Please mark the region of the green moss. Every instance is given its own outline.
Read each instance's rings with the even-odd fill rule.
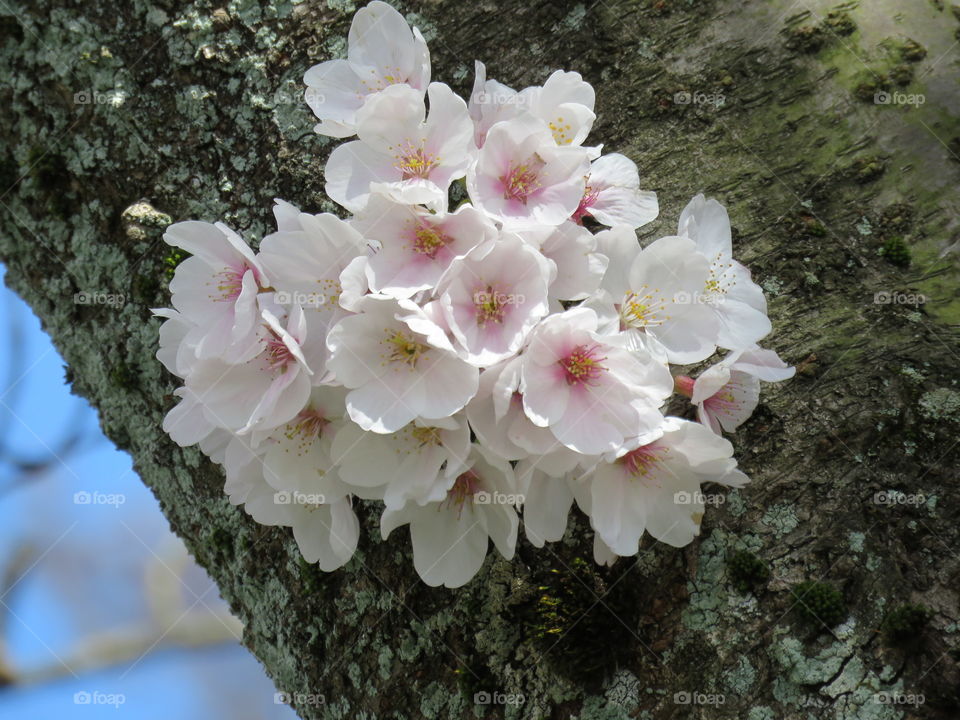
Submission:
[[[10,15],[4,15],[0,17],[0,37],[12,39],[17,42],[21,41],[24,37],[23,33],[23,29],[19,21],[14,17]]]
[[[40,146],[35,146],[28,152],[27,164],[30,169],[29,173],[41,189],[47,192],[52,192],[64,188],[69,174],[64,157]]]
[[[832,628],[838,624],[846,617],[848,610],[842,594],[830,584],[821,582],[805,581],[794,587],[792,591],[798,612],[805,620],[817,626],[822,624]]]
[[[882,160],[875,156],[867,156],[856,159],[849,167],[848,171],[853,180],[859,184],[864,184],[878,179],[885,172],[885,164]]]
[[[882,627],[883,636],[888,645],[907,645],[917,642],[920,634],[932,616],[932,611],[925,606],[911,603],[906,603],[898,606],[889,612],[883,620]]]
[[[890,81],[899,86],[905,86],[911,83],[914,77],[914,70],[911,65],[904,63],[900,63],[892,68],[889,73]]]
[[[886,74],[870,71],[864,71],[858,75],[854,82],[854,95],[859,99],[865,102],[873,103],[877,94],[890,89],[890,79]]]
[[[325,576],[316,563],[308,563],[298,552],[297,557],[297,563],[299,570],[300,578],[303,584],[303,588],[309,593],[315,593],[321,590]]]
[[[753,590],[762,585],[770,578],[770,572],[769,567],[755,555],[747,551],[738,551],[727,558],[727,565],[732,583],[737,590],[744,593]]]
[[[899,46],[898,50],[900,58],[908,62],[917,62],[926,57],[927,51],[923,46],[911,39],[908,39]]]
[[[820,49],[824,44],[826,40],[826,35],[823,29],[818,26],[803,25],[790,29],[787,33],[787,39],[786,44],[788,48],[805,53],[813,53]]]
[[[632,582],[617,580],[631,568],[624,564],[608,569],[600,568],[591,560],[576,556],[552,565],[548,564],[533,577],[536,594],[518,610],[530,627],[531,638],[549,660],[555,660],[556,672],[599,678],[615,665],[629,657],[634,648],[633,643],[626,641],[624,625],[633,628],[638,620],[639,606]],[[602,603],[597,602],[597,597],[604,598]]]
[[[209,535],[209,543],[214,552],[220,557],[230,561],[235,557],[235,548],[233,536],[223,528],[217,528]]]
[[[908,247],[902,237],[896,236],[887,239],[880,251],[884,258],[890,263],[899,267],[909,267],[911,260],[911,255]]]
[[[856,24],[848,12],[837,10],[828,12],[823,24],[827,29],[840,36],[846,36],[852,34],[856,29]]]

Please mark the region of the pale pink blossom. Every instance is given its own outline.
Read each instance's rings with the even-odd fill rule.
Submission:
[[[581,222],[583,217],[589,215],[602,224],[612,227],[623,224],[635,229],[655,220],[659,212],[657,197],[654,192],[641,190],[638,170],[635,163],[621,154],[612,153],[600,157],[592,162],[586,182],[585,192],[573,216],[574,221]]]
[[[755,348],[750,350],[736,351],[702,372],[695,380],[686,376],[678,376],[675,381],[678,391],[691,398],[691,402],[696,405],[700,422],[719,434],[723,431],[732,432],[750,417],[759,402],[760,381],[775,382],[792,378],[796,368],[787,366],[774,351]]]
[[[475,150],[471,138],[473,130],[465,103],[443,83],[431,83],[427,90],[430,110],[426,118],[422,94],[405,85],[392,85],[371,98],[358,113],[358,139],[335,147],[327,162],[325,172],[327,193],[331,199],[354,213],[363,210],[372,192],[384,194],[401,203],[425,205],[435,211],[446,211],[448,190],[452,181],[464,177],[474,158]]]
[[[461,206],[455,213],[438,215],[415,206],[397,203],[383,196],[373,195],[364,210],[352,220],[353,227],[369,241],[375,242],[379,248],[369,259],[366,265],[366,276],[371,291],[401,298],[407,298],[422,290],[433,288],[454,259],[465,254],[478,245],[497,237],[496,228],[484,215],[468,204]]]
[[[631,556],[637,553],[641,536],[646,531],[656,539],[676,547],[687,545],[698,534],[705,507],[701,484],[709,482],[739,488],[750,481],[736,466],[731,444],[700,424],[667,416],[653,439],[648,438],[623,446],[609,461],[598,464],[589,478],[590,497],[589,512],[592,527],[613,553],[620,556]]]
[[[476,247],[463,256],[455,259],[437,284],[436,293],[448,327],[467,361],[479,366],[492,364],[518,352],[530,330],[549,312],[548,288],[555,270],[553,264],[538,251],[515,235],[504,234],[499,239]]]
[[[401,14],[385,2],[374,0],[354,15],[348,38],[347,58],[327,61],[311,67],[303,76],[307,88],[304,99],[321,121],[314,129],[319,134],[342,138],[352,135],[357,131],[357,114],[367,100],[389,86],[402,82],[423,94],[430,79],[430,60],[428,48],[419,30],[415,27],[411,29]]]
[[[164,234],[165,243],[188,251],[193,256],[179,263],[170,285],[173,307],[189,319],[191,326],[183,342],[191,348],[198,358],[220,358],[227,362],[246,360],[256,349],[256,335],[259,316],[257,295],[262,287],[270,286],[265,273],[253,252],[239,235],[222,223],[213,224],[196,221],[187,221],[170,225]]]
[[[726,209],[714,199],[707,199],[701,194],[692,199],[680,216],[678,234],[685,235],[693,240],[697,250],[709,261],[709,272],[704,284],[699,290],[704,306],[712,312],[717,329],[716,345],[733,350],[752,347],[770,332],[771,324],[767,316],[766,301],[761,288],[752,280],[750,271],[732,257],[732,230]]]
[[[628,350],[617,336],[602,336],[597,333],[598,317],[591,309],[578,307],[547,318],[536,327],[523,354],[521,390],[525,412],[536,425],[549,428],[559,441],[571,449],[584,454],[597,454],[618,449],[630,438],[654,431],[660,424],[660,408],[672,391],[673,381],[666,366],[638,350]]]
[[[369,295],[357,301],[358,314],[345,317],[328,333],[327,342],[330,353],[328,364],[337,381],[350,389],[346,401],[349,416],[364,429],[380,433],[393,433],[417,417],[429,420],[446,418],[463,408],[476,392],[479,371],[458,357],[443,330],[435,324],[412,301]]]
[[[583,148],[556,145],[552,135],[542,122],[527,115],[494,124],[489,131],[474,168],[467,175],[468,192],[474,205],[497,219],[508,229],[517,230],[559,225],[574,213],[583,195],[589,166],[589,156]]]
[[[519,522],[514,506],[517,500],[514,474],[509,464],[475,446],[466,467],[453,481],[442,500],[423,505],[411,501],[398,510],[386,509],[381,518],[381,533],[385,540],[396,527],[409,524],[415,569],[427,585],[454,588],[465,584],[481,569],[491,539],[502,556],[509,560],[514,556]]]
[[[337,434],[332,449],[332,455],[342,479],[357,497],[383,500],[388,509],[399,509],[408,501],[423,505],[443,499],[456,477],[465,466],[470,450],[470,428],[461,416],[429,421],[417,420],[389,435],[365,431],[355,424],[349,425]]]

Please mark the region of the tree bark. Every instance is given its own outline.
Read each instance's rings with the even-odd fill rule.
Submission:
[[[735,252],[767,290],[774,329],[766,344],[800,369],[793,381],[764,388],[761,407],[733,439],[752,484],[708,509],[700,539],[682,551],[645,541],[640,554],[606,569],[592,565],[588,524],[574,513],[566,540],[538,551],[522,541],[511,563],[491,553],[481,573],[462,590],[430,589],[417,579],[403,534],[382,543],[375,510],[363,512],[361,547],[347,568],[327,575],[303,563],[289,531],[260,526],[225,500],[222,473],[194,448],[179,449],[160,430],[176,384],[155,359],[158,323],[148,309],[168,305],[169,249],[160,239],[165,225],[182,219],[224,220],[254,241],[270,228],[272,198],[282,197],[311,212],[336,211],[323,194],[323,164],[333,144],[312,132],[313,118],[301,99],[301,75],[313,63],[342,54],[354,4],[348,0],[254,2],[37,0],[0,8],[2,111],[0,256],[8,266],[7,283],[31,304],[65,359],[72,388],[97,406],[105,434],[129,453],[172,524],[245,625],[244,641],[304,718],[898,718],[956,718],[959,712],[957,459],[960,417],[956,216],[960,145],[957,75],[959,12],[940,2],[850,2],[832,16],[833,2],[622,0],[496,3],[413,0],[399,4],[430,42],[435,77],[467,96],[475,57],[486,62],[489,76],[516,87],[542,82],[554,68],[576,69],[597,88],[596,140],[637,160],[645,188],[658,191],[662,217],[642,233],[643,240],[670,233],[687,198],[702,190],[728,205],[735,228]],[[906,602],[930,608],[926,624],[892,613]]]

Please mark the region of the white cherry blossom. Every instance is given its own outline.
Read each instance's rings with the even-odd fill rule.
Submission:
[[[719,434],[723,431],[732,432],[750,417],[759,402],[760,381],[775,382],[791,378],[795,373],[795,368],[787,366],[774,351],[755,348],[750,350],[736,351],[702,372],[695,380],[686,376],[678,376],[675,381],[678,391],[688,396],[697,408],[699,421]]]
[[[467,187],[473,204],[499,221],[508,229],[517,230],[559,225],[575,212],[583,195],[590,157],[582,147],[558,147],[549,129],[540,121],[527,114],[498,123],[491,127],[473,169],[467,174]]]
[[[478,370],[458,357],[442,329],[430,320],[413,301],[370,295],[357,302],[359,313],[342,319],[328,334],[327,343],[330,354],[328,365],[338,382],[350,389],[346,399],[346,407],[351,418],[364,429],[382,433],[394,432],[418,417],[429,420],[445,418],[462,409],[475,393],[478,385]]]
[[[495,241],[485,243],[454,260],[437,285],[436,292],[446,323],[467,361],[478,366],[493,364],[517,352],[536,323],[549,312],[548,287],[556,270],[554,265],[538,251],[515,235],[505,234]]]
[[[338,146],[330,155],[325,168],[326,191],[330,198],[353,213],[364,209],[372,191],[382,193],[401,203],[426,205],[436,212],[446,210],[449,183],[465,175],[474,158],[475,150],[471,140],[473,129],[465,103],[443,83],[431,83],[427,90],[430,110],[426,116],[422,94],[406,85],[392,85],[371,98],[358,113],[358,139]]]
[[[365,271],[370,291],[406,299],[420,291],[433,288],[454,259],[464,255],[477,245],[494,239],[498,234],[494,225],[485,215],[466,203],[453,213],[437,215],[418,207],[395,202],[383,196],[373,194],[364,210],[353,219],[352,226],[368,240],[377,243],[379,249],[368,260]]]
[[[598,464],[589,480],[591,500],[589,510],[592,527],[613,553],[620,556],[631,556],[637,553],[641,536],[647,532],[658,540],[676,547],[687,545],[699,532],[705,504],[700,484],[708,482],[734,487],[744,486],[750,480],[736,467],[731,444],[698,423],[667,416],[653,439],[647,438],[623,447],[608,461]]]
[[[411,501],[398,510],[386,509],[381,519],[381,531],[385,540],[397,527],[409,524],[415,568],[425,583],[432,586],[460,587],[470,580],[481,567],[486,556],[490,539],[505,559],[512,559],[515,550],[519,522],[514,505],[517,499],[514,474],[509,464],[474,446],[467,468],[457,476],[442,500],[423,505]]]
[[[718,328],[716,344],[724,348],[733,350],[752,347],[770,332],[771,326],[767,313],[766,301],[761,288],[752,280],[750,271],[732,257],[732,232],[728,214],[725,208],[714,199],[707,199],[701,194],[692,199],[680,216],[678,233],[694,240],[697,250],[709,260],[709,274],[700,292],[705,306],[712,311]]]
[[[592,162],[586,182],[585,192],[573,216],[574,221],[580,222],[584,216],[589,215],[602,224],[610,227],[621,225],[637,228],[654,221],[660,212],[655,192],[640,190],[639,172],[635,163],[621,154],[611,153],[600,157]]]
[[[383,434],[365,431],[355,424],[348,426],[337,434],[332,449],[332,456],[339,469],[340,476],[355,495],[369,499],[382,499],[388,509],[399,509],[409,501],[422,505],[443,499],[454,480],[466,463],[470,449],[470,434],[466,421],[451,417],[431,421],[417,420],[390,434]]]
[[[166,243],[189,252],[192,256],[179,264],[170,285],[173,307],[191,321],[191,326],[183,342],[192,348],[198,358],[220,358],[228,362],[245,360],[256,351],[256,336],[259,313],[257,295],[261,288],[270,285],[263,270],[253,252],[239,235],[222,223],[213,224],[196,221],[185,221],[169,226],[163,236]]]
[[[535,329],[523,355],[521,389],[525,412],[536,425],[550,428],[559,441],[571,449],[584,454],[597,454],[615,450],[630,438],[651,432],[659,426],[661,406],[672,391],[673,383],[668,368],[648,355],[626,349],[617,337],[597,335],[598,316],[589,308],[575,308],[546,319]]]
[[[327,61],[311,67],[303,76],[307,88],[304,99],[321,122],[314,127],[317,133],[341,139],[355,134],[357,129],[357,114],[367,100],[385,88],[402,82],[423,94],[430,79],[430,60],[428,48],[419,30],[410,27],[399,12],[385,2],[374,0],[355,14],[349,33],[347,58]]]

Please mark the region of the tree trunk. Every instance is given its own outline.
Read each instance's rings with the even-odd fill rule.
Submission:
[[[658,191],[662,214],[642,239],[670,233],[686,200],[701,189],[727,203],[735,228],[735,252],[767,290],[774,329],[766,344],[800,369],[794,380],[764,388],[761,407],[734,438],[741,465],[754,482],[708,510],[700,538],[683,551],[645,541],[640,554],[605,569],[593,565],[586,521],[573,516],[566,541],[537,551],[522,540],[512,563],[491,554],[481,573],[462,590],[430,589],[417,579],[403,534],[380,542],[377,512],[365,512],[360,550],[346,568],[327,575],[302,562],[289,531],[257,525],[222,495],[223,473],[193,448],[181,450],[160,429],[177,383],[155,360],[158,324],[148,309],[168,305],[169,249],[160,239],[165,225],[182,219],[223,220],[254,240],[270,228],[272,198],[285,198],[309,211],[336,210],[323,194],[323,165],[333,143],[312,133],[313,118],[301,99],[301,77],[307,66],[343,53],[354,2],[260,2],[33,0],[2,9],[1,252],[10,285],[30,303],[66,360],[68,381],[98,408],[105,433],[130,455],[172,524],[245,624],[244,640],[304,718],[842,718],[959,717],[957,436],[960,414],[956,230],[960,144],[957,75],[960,11],[935,0],[848,2],[845,13],[827,15],[833,1],[532,0],[515,3],[410,0],[401,6],[431,44],[435,78],[469,93],[474,58],[486,61],[489,76],[516,87],[542,82],[554,68],[576,69],[597,88],[596,140],[637,160],[645,188]],[[929,607],[927,622],[893,611],[906,602]]]

